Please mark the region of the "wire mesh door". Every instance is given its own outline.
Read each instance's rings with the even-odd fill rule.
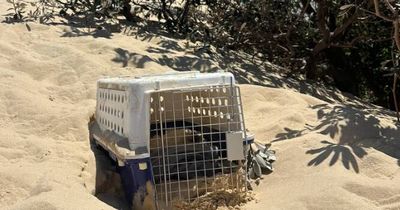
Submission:
[[[150,146],[150,153],[153,169],[153,174],[157,198],[159,205],[171,206],[176,200],[189,201],[214,190],[219,187],[217,183],[223,183],[224,187],[235,188],[241,191],[244,187],[242,161],[231,161],[227,159],[227,141],[226,137],[228,132],[242,132],[244,139],[245,131],[239,87],[234,86],[206,86],[208,87],[152,92],[150,113],[151,117]]]

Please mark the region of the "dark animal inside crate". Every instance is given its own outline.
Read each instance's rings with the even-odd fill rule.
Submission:
[[[113,159],[117,162],[128,201],[136,208],[152,206],[159,209],[173,206],[174,201],[190,201],[216,189],[218,180],[226,180],[225,188],[241,190],[245,189],[244,157],[246,135],[240,98],[239,88],[235,85],[233,76],[229,73],[207,73],[189,72],[131,78],[111,78],[98,81],[98,96],[96,114],[96,124],[98,128],[93,135],[98,144],[105,148]],[[156,205],[149,205],[152,195]]]

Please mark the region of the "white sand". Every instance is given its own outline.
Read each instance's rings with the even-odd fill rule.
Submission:
[[[134,75],[167,71],[186,68],[207,69],[216,67],[211,59],[198,57],[185,52],[183,42],[177,45],[173,41],[163,37],[147,38],[113,34],[110,39],[90,36],[62,37],[63,34],[74,34],[68,26],[47,26],[30,23],[30,33],[24,24],[10,24],[0,23],[0,111],[0,197],[0,206],[9,209],[111,209],[112,207],[94,197],[96,166],[93,154],[89,146],[87,123],[95,108],[95,81],[104,75]],[[339,93],[326,90],[309,88],[306,92],[326,97],[325,101],[287,89],[268,88],[259,86],[241,85],[247,126],[256,136],[257,140],[267,143],[272,141],[279,158],[275,165],[275,172],[265,177],[255,191],[257,200],[245,205],[243,209],[363,209],[400,208],[400,174],[398,161],[395,157],[400,157],[400,134],[393,122],[393,113],[378,107],[361,106],[357,100],[348,99]],[[279,80],[279,86],[294,86],[289,80]],[[8,5],[2,2],[0,6],[0,13],[4,15]],[[256,82],[271,85],[278,84],[269,79]],[[247,79],[257,76],[249,73]],[[124,56],[116,57],[118,51]]]

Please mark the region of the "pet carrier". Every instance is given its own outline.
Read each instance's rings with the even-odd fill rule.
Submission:
[[[245,190],[245,163],[246,135],[239,89],[236,85],[232,74],[224,72],[210,73],[188,72],[173,73],[135,77],[104,78],[98,81],[95,125],[92,129],[95,142],[109,152],[110,157],[117,162],[126,197],[135,209],[161,209],[173,206],[176,201],[190,201],[216,189],[223,179],[224,186],[238,190]]]

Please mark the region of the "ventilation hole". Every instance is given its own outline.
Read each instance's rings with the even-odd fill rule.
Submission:
[[[154,113],[154,109],[152,108],[150,108],[150,113],[153,114]]]
[[[221,106],[222,104],[222,103],[221,99],[218,99],[218,105]]]
[[[213,92],[213,86],[210,86],[210,92]]]
[[[221,111],[220,113],[220,118],[223,119],[224,117],[224,115]]]
[[[219,92],[219,88],[214,89],[217,91],[215,92]]]
[[[196,95],[195,100],[198,104],[199,100],[198,95],[197,97]]]
[[[228,99],[225,99],[224,101],[224,105],[227,106],[228,106]]]
[[[191,96],[191,102],[195,101],[194,100],[193,96]]]
[[[121,133],[124,134],[124,131],[122,126],[121,129]]]
[[[207,110],[203,109],[203,115],[206,115],[206,111]]]
[[[188,106],[188,112],[191,112],[191,108],[192,107]]]
[[[160,108],[161,112],[164,112],[164,107],[162,107]]]
[[[151,104],[152,103],[153,103],[154,100],[152,96],[150,99]]]
[[[117,102],[120,102],[120,95],[118,95],[117,98]]]
[[[208,110],[208,116],[212,116],[211,111],[212,110]]]
[[[186,95],[186,101],[189,101],[190,99],[188,95]]]
[[[226,93],[226,88],[224,86],[222,89],[223,94],[224,93]]]
[[[227,113],[226,116],[226,117],[229,121],[231,118],[229,113]]]
[[[204,103],[204,98],[202,97],[200,97],[200,102],[203,103]]]
[[[200,114],[201,114],[201,112],[200,108],[197,108],[197,113]]]
[[[163,102],[164,99],[163,96],[160,96],[159,101],[162,102]]]
[[[124,103],[125,96],[122,96],[121,101],[121,103]]]
[[[217,117],[217,111],[214,111],[214,117]]]
[[[118,109],[118,112],[117,117],[121,117],[121,113]]]
[[[122,120],[124,117],[124,112],[122,110],[121,115]]]
[[[212,98],[212,105],[215,105],[215,100],[216,99]]]
[[[208,98],[206,98],[206,103],[209,104],[210,103],[210,99]]]
[[[121,127],[117,126],[117,132],[120,132],[120,128]]]

